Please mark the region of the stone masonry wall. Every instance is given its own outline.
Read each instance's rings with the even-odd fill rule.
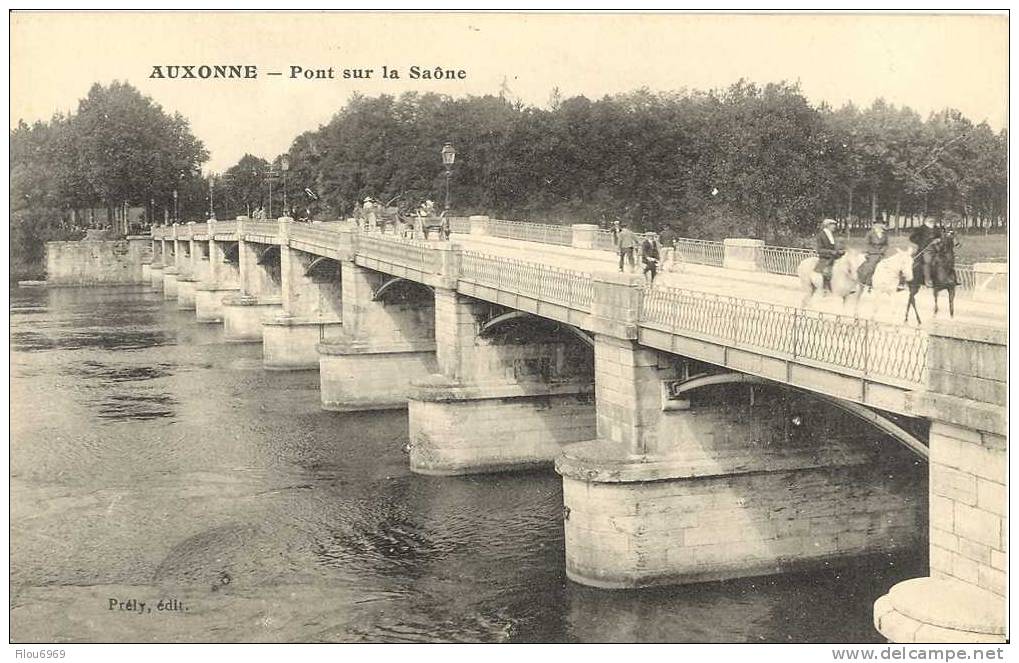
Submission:
[[[141,242],[115,241],[106,241],[46,242],[47,260],[47,282],[54,285],[84,286],[89,285],[116,285],[142,283],[142,260],[145,250]]]
[[[672,361],[661,358],[656,350],[640,347],[636,343],[598,334],[595,341],[595,382],[597,409],[597,437],[626,445],[634,454],[654,451],[658,443],[658,423],[662,415],[661,400],[661,381],[676,377]]]
[[[930,573],[935,576],[951,576],[1004,596],[1006,589],[1008,519],[1007,504],[1005,437],[968,430],[941,422],[935,422],[931,427],[930,497],[931,507],[930,530]]]
[[[930,564],[932,576],[954,578],[1003,596],[1006,590],[1007,556],[1007,450],[1005,412],[1007,397],[1007,330],[949,323],[943,323],[932,328],[929,353],[929,393],[920,398],[933,419],[930,434]]]

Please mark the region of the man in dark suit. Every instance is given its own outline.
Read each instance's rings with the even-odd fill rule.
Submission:
[[[828,218],[822,222],[821,229],[815,237],[815,247],[818,254],[818,260],[814,270],[822,274],[823,280],[823,291],[831,293],[831,286],[832,270],[834,261],[843,255],[844,251],[838,247],[834,236],[835,220]]]
[[[934,225],[934,220],[930,217],[926,217],[923,225],[911,232],[909,240],[915,247],[913,255],[918,256],[922,266],[925,285],[930,288],[933,284],[931,273],[931,261],[942,236],[942,230]]]
[[[659,267],[660,259],[660,253],[657,235],[652,232],[646,235],[641,247],[641,253],[644,266],[643,272],[646,278],[649,276],[649,283],[653,284],[655,278]]]

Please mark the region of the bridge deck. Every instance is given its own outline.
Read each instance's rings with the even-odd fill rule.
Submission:
[[[705,265],[685,263],[677,267],[678,271],[661,273],[655,281],[658,287],[673,287],[799,308],[803,295],[796,277],[758,272],[744,272]],[[619,257],[605,251],[559,246],[503,238],[452,234],[451,240],[469,250],[508,258],[533,262],[546,262],[551,266],[588,272],[617,270]],[[863,317],[894,324],[902,322],[908,294],[904,290],[888,299],[867,293],[862,297],[859,314]],[[1007,317],[1006,308],[976,301],[958,292],[955,304],[955,320],[978,324],[1005,324]],[[836,297],[816,297],[807,306],[811,309],[842,315],[854,315],[851,301],[845,308]],[[918,305],[923,322],[933,318],[931,293],[925,289],[918,294]],[[941,293],[939,320],[948,318],[947,293]]]
[[[437,286],[454,287],[467,295],[591,330],[599,330],[606,320],[618,332],[647,346],[855,402],[903,414],[912,414],[909,392],[926,389],[928,337],[925,328],[902,324],[906,292],[888,297],[865,296],[859,318],[854,318],[852,306],[844,310],[840,302],[817,298],[806,308],[800,307],[803,295],[795,277],[759,271],[743,271],[683,262],[677,271],[662,273],[653,288],[644,291],[637,309],[633,301],[605,302],[596,317],[594,274],[618,271],[618,257],[608,250],[581,249],[555,242],[455,233],[451,242],[411,240],[374,232],[343,236],[341,223],[289,225],[289,245],[320,256],[339,257],[346,241],[350,255],[361,266]],[[1006,324],[1005,306],[997,307],[961,295],[956,301],[956,320],[998,326]],[[247,242],[280,243],[282,227],[274,222],[244,222],[243,233]],[[919,300],[925,322],[931,320],[931,295],[925,290]]]

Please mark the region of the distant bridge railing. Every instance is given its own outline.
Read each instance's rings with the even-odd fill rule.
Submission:
[[[488,219],[486,233],[496,237],[563,246],[572,246],[573,235],[572,226]],[[805,248],[765,246],[756,251],[757,268],[761,271],[774,274],[794,276],[798,265],[805,259],[816,255],[815,251]],[[722,267],[725,261],[725,246],[722,242],[684,238],[675,241],[675,251],[678,258],[687,263]],[[972,264],[956,264],[956,272],[961,290],[974,291],[977,281]],[[278,235],[278,224],[274,221],[246,221],[244,227],[246,232],[259,235]],[[616,252],[616,242],[611,230],[599,229],[594,234],[593,249]],[[451,232],[469,235],[471,224],[469,217],[449,217]],[[320,224],[295,224],[291,226],[293,234],[295,228],[307,229],[308,236],[315,234],[320,241],[332,241],[323,235],[331,230],[315,228]],[[236,229],[236,221],[218,221],[215,234],[220,235],[233,233]],[[173,234],[171,226],[154,226],[151,233],[154,239],[171,238]],[[178,224],[176,237],[186,239],[191,238],[191,228],[186,224]],[[200,227],[208,224],[195,224],[195,234],[204,235]],[[638,235],[638,240],[642,240],[643,235]]]
[[[568,246],[572,245],[572,227],[567,225],[560,225],[519,222],[494,219],[488,221],[488,234],[497,237],[542,243]]]
[[[357,254],[411,269],[433,274],[440,272],[442,257],[440,251],[435,250],[435,244],[424,240],[402,238],[394,234],[382,235],[378,233],[361,232],[357,234]]]
[[[918,329],[730,297],[673,288],[656,288],[644,293],[640,322],[663,330],[744,349],[759,349],[792,359],[837,366],[857,373],[862,377],[914,387],[925,384],[926,378],[928,335]]]
[[[955,270],[959,288],[970,291],[976,290],[977,286],[977,278],[972,264],[955,264]]]
[[[196,223],[193,225],[188,224],[193,238],[194,236],[202,236],[207,237],[208,233],[208,227],[209,227],[207,222],[203,222],[201,223]]]
[[[451,233],[464,234],[468,234],[470,231],[470,221],[469,217],[446,217],[449,221]]]
[[[724,260],[725,247],[722,242],[680,238],[675,241],[675,253],[682,258],[684,262],[722,267]]]
[[[786,275],[796,275],[796,269],[803,260],[817,255],[815,251],[808,249],[788,247],[764,246],[757,251],[757,265],[760,270],[771,273]]]
[[[593,303],[593,284],[591,274],[583,272],[558,268],[547,265],[467,251],[462,251],[460,267],[460,279],[480,285],[489,287],[563,305],[574,309],[589,310]]]

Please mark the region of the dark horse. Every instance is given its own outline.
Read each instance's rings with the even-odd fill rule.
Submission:
[[[955,269],[955,263],[954,250],[957,245],[954,231],[945,229],[939,242],[929,246],[926,250],[932,252],[931,265],[931,274],[934,303],[934,315],[938,314],[938,296],[941,290],[947,290],[950,316],[954,318],[954,306],[955,290],[958,284]],[[913,268],[913,279],[908,283],[909,293],[905,314],[904,322],[908,322],[908,314],[911,307],[918,323],[921,324],[915,301],[916,294],[924,283],[924,278],[922,258],[918,256],[914,259]]]

